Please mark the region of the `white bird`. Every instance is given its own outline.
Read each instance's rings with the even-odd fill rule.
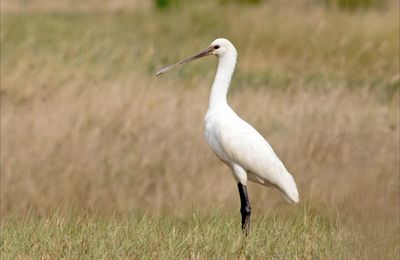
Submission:
[[[240,118],[231,108],[227,103],[227,93],[235,66],[237,57],[237,53],[235,48],[231,42],[227,39],[219,38],[212,42],[208,48],[189,58],[165,68],[157,72],[156,77],[171,70],[177,66],[212,54],[219,58],[217,71],[211,91],[208,110],[204,119],[205,127],[205,137],[208,143],[217,156],[232,170],[233,176],[238,184],[241,204],[242,226],[243,231],[247,234],[250,228],[250,221],[251,209],[246,186],[248,180],[267,186],[271,186],[277,188],[288,202],[295,203],[299,202],[299,197],[295,181],[266,140],[249,124]]]

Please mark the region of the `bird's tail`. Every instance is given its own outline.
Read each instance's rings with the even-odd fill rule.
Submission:
[[[284,178],[281,179],[280,188],[281,192],[282,192],[285,199],[290,203],[298,203],[299,201],[299,196],[296,183],[295,182],[292,175],[288,172],[286,171],[284,174]]]

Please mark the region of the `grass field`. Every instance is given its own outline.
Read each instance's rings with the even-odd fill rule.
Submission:
[[[242,235],[234,214],[220,214],[202,218],[196,214],[179,219],[161,215],[151,216],[132,214],[123,218],[113,217],[103,218],[79,214],[74,216],[62,217],[56,214],[47,219],[31,217],[22,218],[8,217],[2,226],[2,257],[9,259],[34,257],[47,259],[62,258],[72,259],[81,258],[101,259],[120,258],[161,258],[165,259],[188,258],[256,258],[261,259],[270,258],[291,259],[295,258],[306,259],[316,258],[341,259],[394,259],[398,257],[398,225],[388,225],[379,224],[378,227],[361,230],[359,226],[347,225],[325,217],[304,207],[302,212],[288,216],[270,215],[257,218],[253,223],[252,232],[247,238]]]
[[[1,3],[1,251],[3,258],[76,258],[80,256],[109,258],[113,256],[128,258],[135,256],[167,258],[177,257],[202,258],[217,256],[233,257],[326,258],[398,258],[400,250],[399,107],[399,7],[397,2],[378,8],[351,11],[328,7],[315,1],[304,0],[289,4],[285,1],[265,1],[258,5],[215,3],[208,1],[186,4],[161,11],[139,1],[114,1],[103,5],[97,0],[82,3],[74,1],[5,1]],[[238,114],[257,128],[268,140],[294,177],[299,187],[301,203],[295,206],[287,205],[278,192],[249,183],[249,193],[254,213],[254,230],[246,240],[240,235],[237,187],[227,167],[223,166],[204,141],[202,125],[217,59],[211,57],[157,78],[153,76],[157,69],[186,57],[204,48],[217,37],[226,37],[236,45],[239,57],[229,96],[229,103]]]

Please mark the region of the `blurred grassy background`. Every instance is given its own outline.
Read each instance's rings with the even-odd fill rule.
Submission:
[[[301,201],[329,216],[375,223],[395,223],[399,220],[399,9],[397,1],[387,1],[383,4],[340,4],[347,1],[248,1],[209,1],[168,3],[158,9],[156,1],[52,1],[46,0],[24,1],[2,0],[1,8],[1,216],[8,216],[12,211],[22,215],[29,211],[44,215],[56,211],[94,211],[100,214],[125,214],[133,211],[166,213],[180,216],[190,214],[194,209],[206,214],[211,212],[237,209],[239,204],[236,186],[227,167],[221,164],[203,139],[203,117],[207,108],[209,91],[215,71],[216,59],[210,58],[184,67],[160,78],[153,77],[156,70],[204,48],[217,37],[226,37],[236,45],[239,57],[228,100],[236,112],[254,126],[267,138],[298,183]],[[260,215],[270,212],[297,211],[296,207],[287,205],[278,192],[250,184],[249,192],[254,211]]]
[[[399,170],[399,6],[397,1],[351,0],[323,0],[279,1],[275,0],[199,1],[160,0],[150,1],[2,0],[1,5],[1,227],[0,247],[4,258],[27,257],[47,258],[97,256],[125,257],[139,256],[174,258],[179,257],[269,257],[394,258],[399,256],[400,187]],[[253,125],[266,137],[298,183],[301,205],[288,205],[277,191],[249,183],[249,191],[255,218],[254,231],[245,242],[239,235],[239,198],[235,183],[228,169],[215,157],[203,138],[203,118],[207,108],[209,92],[216,68],[216,59],[211,57],[181,68],[159,78],[153,77],[156,70],[201,50],[217,37],[226,37],[236,45],[239,57],[229,96],[229,103],[238,114]]]

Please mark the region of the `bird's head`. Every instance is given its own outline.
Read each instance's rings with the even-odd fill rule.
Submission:
[[[206,56],[211,55],[215,55],[220,58],[224,57],[224,56],[228,55],[228,53],[236,58],[237,54],[236,50],[232,43],[228,40],[223,38],[219,38],[215,40],[206,48],[206,49],[191,57],[181,61],[177,63],[164,68],[160,70],[156,73],[156,77],[171,70],[177,66],[180,65],[187,63]]]
[[[223,38],[219,38],[215,40],[208,46],[212,49],[212,54],[213,54],[219,57],[223,57],[226,53],[237,55],[236,49],[235,48],[232,43],[228,40]]]

